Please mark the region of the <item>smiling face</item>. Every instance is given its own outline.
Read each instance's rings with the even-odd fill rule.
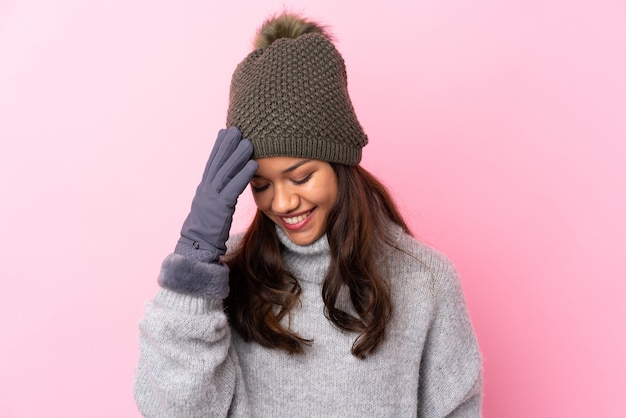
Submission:
[[[318,160],[282,156],[261,158],[256,160],[259,167],[250,184],[257,207],[277,225],[283,230],[291,241],[299,245],[310,245],[325,233],[329,214],[336,202],[338,193],[338,183],[337,176],[329,163]]]

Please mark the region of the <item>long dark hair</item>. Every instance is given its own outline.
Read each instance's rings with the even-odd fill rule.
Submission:
[[[331,260],[322,288],[326,317],[339,328],[359,333],[352,346],[352,354],[359,358],[364,358],[375,350],[384,338],[385,328],[392,315],[392,305],[388,278],[383,263],[386,246],[391,243],[389,222],[399,225],[406,233],[410,232],[398,209],[386,188],[372,175],[360,166],[349,166],[331,163],[338,179],[338,200],[329,214],[326,232],[329,243]],[[281,248],[273,222],[258,210],[238,249],[225,260],[230,269],[230,293],[225,303],[230,322],[246,341],[254,341],[264,346],[283,349],[290,353],[299,353],[312,341],[303,338],[280,322],[298,301],[301,289],[296,277],[283,266]],[[356,316],[336,307],[343,288],[347,288]]]

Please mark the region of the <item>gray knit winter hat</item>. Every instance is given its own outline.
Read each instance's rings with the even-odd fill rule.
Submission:
[[[227,126],[237,126],[245,138],[252,140],[254,148],[253,158],[276,156],[288,156],[309,158],[355,166],[361,159],[361,150],[368,140],[355,114],[347,89],[347,76],[343,59],[323,26],[292,14],[283,14],[266,21],[259,30],[255,43],[255,49],[237,67],[232,77],[229,107],[227,117]]]

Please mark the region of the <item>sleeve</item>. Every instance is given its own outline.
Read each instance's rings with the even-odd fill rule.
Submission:
[[[433,270],[433,314],[426,340],[420,367],[419,402],[418,416],[431,418],[438,417],[481,417],[482,398],[482,360],[478,345],[467,311],[458,275],[450,263],[446,259],[440,260],[437,268]]]
[[[224,417],[237,411],[237,415],[247,415],[247,403],[240,366],[231,344],[230,328],[223,307],[222,299],[213,295],[201,294],[187,294],[163,288],[159,290],[155,298],[147,304],[145,315],[140,324],[140,355],[135,377],[134,394],[137,405],[142,414],[147,417],[187,418],[196,417]],[[161,276],[177,270],[180,275],[181,269],[167,269],[161,271]],[[168,278],[159,277],[159,282],[163,284]],[[228,267],[215,264],[227,272]]]

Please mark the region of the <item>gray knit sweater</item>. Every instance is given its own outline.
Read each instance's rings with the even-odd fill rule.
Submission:
[[[396,245],[388,250],[394,315],[386,330],[386,338],[373,354],[361,361],[349,352],[357,334],[340,330],[325,318],[321,287],[330,258],[326,236],[309,246],[296,246],[279,230],[285,264],[297,277],[302,288],[301,305],[291,316],[290,326],[302,337],[315,340],[303,353],[290,355],[283,351],[245,342],[230,328],[219,299],[184,295],[162,288],[148,306],[140,327],[141,353],[136,374],[135,397],[140,410],[147,417],[363,417],[479,417],[481,413],[481,357],[466,309],[458,277],[450,263],[439,253],[395,229]]]

